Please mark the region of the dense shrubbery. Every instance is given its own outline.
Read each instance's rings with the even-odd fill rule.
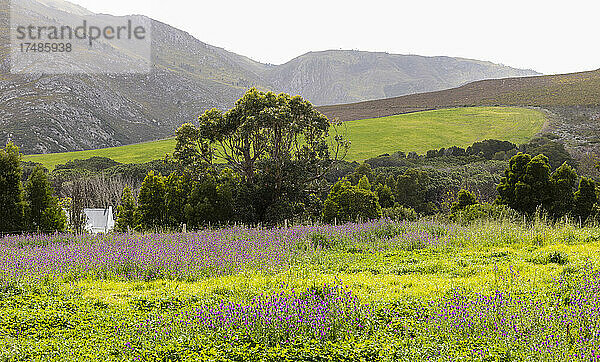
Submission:
[[[580,178],[567,163],[552,171],[548,159],[541,155],[533,157],[523,154],[513,156],[503,179],[501,173],[506,166],[505,161],[485,160],[492,152],[510,146],[503,141],[486,141],[472,145],[469,152],[478,152],[477,156],[454,150],[451,155],[429,157],[381,156],[361,164],[338,162],[306,191],[294,187],[295,173],[288,174],[292,178],[281,184],[284,188],[276,190],[277,181],[266,173],[257,173],[250,183],[226,165],[201,166],[194,161],[186,165],[184,160],[172,156],[158,168],[168,171],[167,176],[148,172],[140,190],[128,185],[129,194],[123,195],[123,185],[133,184],[121,179],[119,174],[107,177],[97,175],[92,170],[113,170],[115,166],[110,160],[96,159],[73,162],[56,170],[60,174],[69,171],[85,173],[84,179],[64,182],[60,187],[68,191],[87,190],[78,197],[72,197],[65,205],[71,209],[71,215],[76,215],[75,205],[87,202],[86,207],[107,207],[118,202],[118,215],[125,219],[118,222],[117,230],[140,229],[180,229],[184,223],[192,230],[209,224],[256,223],[278,223],[285,219],[339,221],[376,218],[382,215],[399,219],[414,219],[414,214],[425,215],[447,211],[451,218],[462,222],[486,217],[495,218],[513,211],[489,204],[498,198],[498,202],[530,215],[540,208],[556,218],[566,215],[585,220],[597,214],[596,184],[592,179]],[[463,189],[470,190],[478,201],[471,207],[451,211],[448,196]],[[338,178],[345,178],[345,191],[354,198],[334,196],[333,190]],[[368,190],[359,191],[361,181],[368,184]],[[39,175],[36,166],[27,172]],[[269,167],[260,163],[259,167]]]
[[[463,212],[470,204],[451,211],[449,196],[468,189],[478,201],[474,204],[497,202],[529,215],[541,208],[555,218],[568,215],[585,220],[596,215],[596,185],[593,180],[579,178],[571,166],[575,162],[553,135],[545,135],[520,146],[505,141],[484,140],[464,149],[459,147],[428,151],[426,156],[400,152],[371,159],[361,164],[342,162],[350,143],[337,133],[336,125],[331,123],[310,104],[301,98],[262,92],[251,89],[228,111],[209,110],[201,116],[197,125],[185,124],[177,131],[175,152],[162,160],[140,165],[126,165],[101,157],[71,161],[56,168],[51,175],[55,190],[68,210],[73,230],[81,231],[83,207],[107,208],[118,204],[119,230],[180,229],[184,223],[194,229],[207,225],[236,223],[276,225],[288,220],[338,222],[381,217],[382,211],[394,218],[413,218],[411,209],[419,215]],[[41,212],[26,212],[23,188],[8,177],[5,198],[11,199],[12,225],[19,225],[17,229],[62,229],[47,220],[42,222]],[[44,205],[48,218],[59,218],[58,203],[47,187]],[[477,218],[494,213],[493,206],[473,206],[468,218]],[[26,164],[27,177],[43,178],[35,164]],[[16,159],[15,150],[7,148],[4,159],[8,165]]]
[[[66,231],[66,216],[58,200],[53,194],[54,192],[49,182],[47,174],[43,168],[37,167],[32,171],[24,188],[22,182],[21,156],[17,147],[9,142],[5,148],[0,150],[0,206],[0,233],[18,233],[26,231],[34,231],[51,233],[57,231]]]
[[[462,209],[452,212],[449,216],[451,220],[461,223],[470,223],[479,220],[519,220],[520,216],[517,212],[507,206],[487,203],[478,203],[469,205]]]
[[[568,215],[580,218],[584,221],[591,215],[593,207],[597,200],[595,182],[584,177],[579,184],[579,190],[576,189],[578,177],[574,170],[565,163],[552,173],[547,157],[540,155],[533,157],[527,154],[519,153],[512,158],[503,178],[498,186],[498,203],[507,205],[515,210],[530,215],[540,208],[546,211],[556,219]]]
[[[565,162],[576,166],[576,162],[566,150],[563,144],[557,141],[558,137],[547,134],[542,136],[534,138],[527,143],[519,146],[507,141],[491,140],[486,140],[477,142],[465,149],[457,147],[453,147],[446,149],[432,150],[428,151],[426,157],[429,158],[450,157],[450,156],[463,158],[474,157],[480,157],[489,160],[503,160],[507,161],[519,152],[531,154],[534,157],[543,153],[548,158],[552,169],[556,169]]]
[[[382,210],[383,217],[392,220],[403,221],[401,220],[414,221],[418,220],[418,215],[414,209],[409,208],[402,206],[393,206],[395,207],[386,208]]]
[[[353,186],[350,181],[345,179],[340,181],[335,184],[324,203],[323,216],[323,220],[328,223],[336,221],[342,223],[353,221],[376,219],[382,217],[381,207],[377,195],[371,189],[367,176],[363,176],[357,186]]]

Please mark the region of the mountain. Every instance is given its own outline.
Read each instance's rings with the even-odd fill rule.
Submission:
[[[357,101],[453,87],[473,80],[511,76],[522,76],[536,73],[478,61],[441,57],[432,58],[352,51],[330,51],[305,54],[285,64],[276,66],[259,63],[248,58],[202,42],[187,33],[160,22],[148,19],[152,26],[152,71],[148,74],[128,74],[17,75],[9,73],[10,55],[8,44],[9,9],[7,0],[0,0],[0,145],[11,139],[26,153],[44,153],[91,149],[129,144],[168,137],[182,123],[195,120],[204,110],[215,107],[227,110],[249,87],[300,94],[317,105]],[[21,16],[28,19],[43,19],[61,22],[77,23],[92,13],[82,7],[60,0],[12,0],[12,4]],[[90,55],[108,59],[133,60],[127,50],[111,47]]]
[[[501,78],[527,76],[539,74],[530,70],[521,70],[491,63],[467,59],[444,57],[426,57],[414,55],[402,55],[356,51],[343,51],[332,50],[321,52],[313,52],[300,56],[285,64],[272,68],[265,76],[276,89],[292,94],[300,94],[316,105],[338,104],[385,98],[452,88],[477,80],[493,78]]]
[[[6,41],[9,13],[7,2],[3,2],[1,21],[4,37],[2,72],[0,79],[0,144],[11,138],[26,153],[42,153],[88,149],[135,143],[169,136],[180,124],[194,119],[206,109],[214,107],[225,108],[230,106],[248,87],[262,83],[262,78],[256,73],[266,67],[249,59],[201,42],[186,33],[159,22],[152,21],[153,70],[148,74],[112,75],[93,74],[55,75],[17,75],[9,73]],[[14,0],[13,4],[23,16],[33,18],[70,19],[69,23],[79,23],[85,14],[82,9],[75,13],[67,13],[62,9],[72,9],[70,4],[59,0],[47,1],[49,7],[37,1],[29,0]],[[246,83],[239,83],[242,77]]]

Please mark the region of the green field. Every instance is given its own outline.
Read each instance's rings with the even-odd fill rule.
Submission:
[[[56,165],[63,164],[69,161],[78,159],[82,160],[97,156],[100,157],[107,157],[121,163],[143,163],[162,158],[168,153],[172,153],[175,145],[175,139],[168,139],[117,147],[73,152],[33,155],[27,155],[23,157],[23,161],[29,161],[41,163],[50,170],[54,169]]]
[[[600,228],[581,228],[571,223],[551,225],[540,219],[530,224],[507,220],[483,222],[466,226],[429,220],[412,223],[384,221],[336,226],[299,226],[270,230],[239,227],[185,234],[120,234],[101,236],[10,237],[0,241],[0,360],[13,361],[39,360],[48,361],[344,361],[597,361],[596,351],[600,342],[600,259]]]
[[[533,136],[540,131],[545,122],[544,114],[535,110],[512,107],[469,107],[420,112],[387,117],[347,122],[349,138],[352,142],[352,148],[349,155],[350,160],[363,160],[386,153],[393,153],[398,151],[409,152],[414,151],[421,154],[429,150],[453,146],[466,147],[477,141],[488,139],[496,139],[510,141],[517,144],[525,143]]]
[[[344,123],[349,139],[353,142],[347,160],[358,161],[397,151],[423,153],[431,149],[455,146],[466,147],[476,141],[487,139],[500,139],[519,144],[524,143],[541,130],[546,120],[543,113],[536,110],[513,107],[469,107],[420,112],[388,117],[347,122]],[[63,164],[70,160],[85,159],[95,156],[107,157],[122,163],[140,163],[162,158],[167,153],[171,153],[174,147],[175,139],[157,141],[105,149],[43,155],[32,155],[24,157],[25,161],[32,161],[44,164],[47,168],[52,169],[58,164]]]

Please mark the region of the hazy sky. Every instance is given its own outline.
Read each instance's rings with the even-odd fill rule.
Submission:
[[[530,68],[546,74],[573,72],[600,68],[600,27],[598,23],[600,5],[599,1],[537,1],[521,0],[517,1],[463,0],[431,1],[424,0],[396,1],[365,0],[357,1],[306,0],[286,1],[256,0],[242,1],[220,0],[70,0],[93,11],[117,15],[144,14],[189,32],[202,41],[266,63],[280,64],[309,51],[332,49],[353,49],[405,54],[457,56],[491,61],[521,68]]]

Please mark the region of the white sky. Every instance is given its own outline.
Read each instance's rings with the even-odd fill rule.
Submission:
[[[309,51],[332,49],[353,49],[405,54],[457,56],[491,61],[521,68],[530,68],[546,74],[573,72],[600,68],[600,28],[599,24],[600,2],[575,0],[565,1],[510,0],[504,1],[477,0],[448,0],[444,1],[422,0],[401,1],[365,0],[356,1],[320,0],[251,0],[243,1],[219,0],[70,0],[93,11],[116,15],[143,14],[189,32],[201,41],[220,47],[265,63],[280,64]]]

